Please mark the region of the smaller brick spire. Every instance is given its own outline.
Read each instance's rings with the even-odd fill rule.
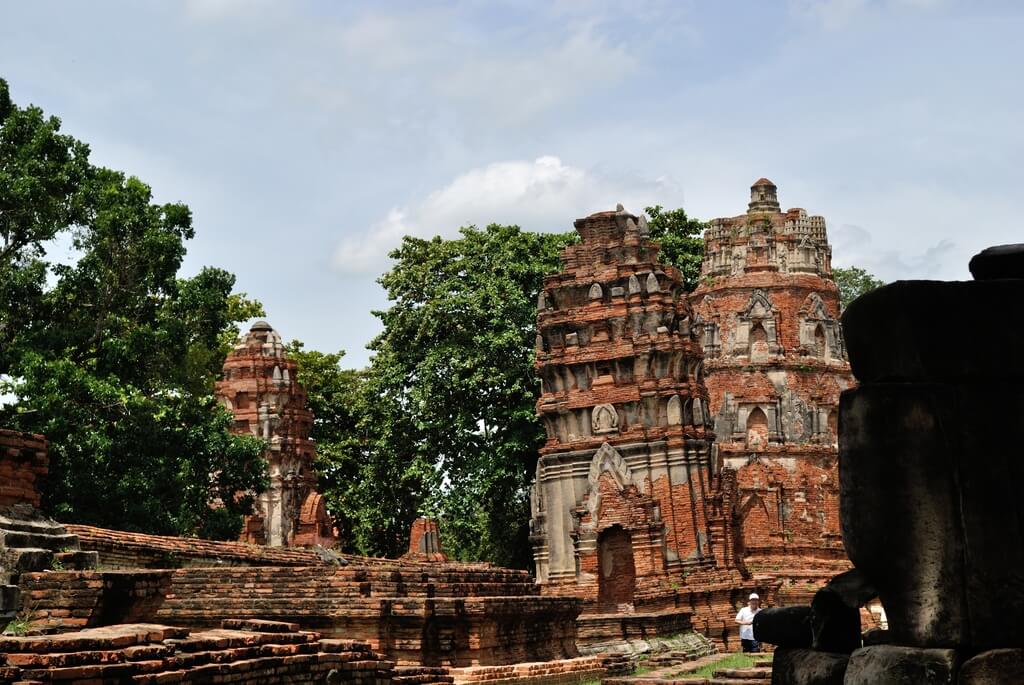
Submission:
[[[765,212],[778,213],[781,211],[779,202],[777,196],[777,187],[773,182],[766,178],[762,177],[756,181],[751,187],[751,200],[748,206],[748,214],[757,213],[767,213]]]

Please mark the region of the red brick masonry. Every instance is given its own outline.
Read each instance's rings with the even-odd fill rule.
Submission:
[[[753,185],[747,214],[713,220],[706,233],[701,285],[691,296],[705,359],[711,418],[714,422],[718,462],[737,471],[744,560],[756,578],[779,577],[783,582],[779,599],[786,604],[806,604],[814,591],[830,577],[850,567],[840,540],[836,420],[839,393],[855,384],[848,365],[839,320],[839,296],[831,271],[831,253],[823,216],[808,216],[803,209],[780,210],[776,186],[763,178]]]
[[[103,683],[131,683],[161,685],[184,683],[233,683],[241,685],[308,684],[329,682],[356,685],[387,685],[392,682],[393,664],[372,651],[367,644],[349,640],[326,640],[312,632],[301,632],[295,624],[243,620],[224,622],[223,628],[193,632],[184,628],[150,624],[125,624],[59,635],[0,638],[0,685],[15,683],[64,683],[70,685],[99,685]]]
[[[0,508],[18,504],[28,504],[37,509],[40,504],[39,481],[46,476],[48,468],[47,442],[44,436],[34,434],[0,429]]]

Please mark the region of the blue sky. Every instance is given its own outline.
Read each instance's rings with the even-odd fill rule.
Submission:
[[[778,183],[781,203],[826,216],[837,265],[862,265],[883,278],[967,278],[968,257],[987,245],[1023,240],[1017,208],[1024,145],[1023,6],[1015,2],[932,0],[800,0],[772,2],[272,2],[244,0],[35,2],[0,2],[0,71],[18,104],[34,103],[64,119],[64,129],[92,145],[94,162],[129,171],[152,185],[158,201],[184,201],[193,208],[197,237],[190,243],[185,272],[216,264],[238,275],[238,288],[265,303],[269,321],[286,337],[326,351],[345,350],[351,367],[367,362],[366,344],[380,329],[370,310],[387,306],[377,279],[402,234],[453,235],[462,224],[516,223],[533,230],[569,230],[575,218],[622,203],[635,212],[655,202],[704,218],[742,213],[751,181],[765,175]]]

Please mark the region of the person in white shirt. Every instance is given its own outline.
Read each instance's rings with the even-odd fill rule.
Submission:
[[[750,593],[748,606],[743,607],[736,615],[736,623],[740,625],[740,635],[743,652],[747,653],[760,652],[760,644],[754,639],[753,624],[754,616],[761,610],[759,596],[755,593]]]

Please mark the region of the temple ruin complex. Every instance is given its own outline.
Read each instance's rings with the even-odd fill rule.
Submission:
[[[763,177],[752,185],[747,213],[711,221],[706,233],[700,285],[692,295],[695,332],[699,335],[705,363],[710,422],[715,427],[717,462],[738,474],[738,510],[745,563],[756,576],[775,576],[784,580],[780,593],[781,603],[805,603],[818,585],[849,566],[840,537],[836,420],[840,392],[854,385],[838,319],[840,307],[838,290],[831,273],[831,252],[823,216],[810,216],[803,208],[781,210],[775,184]]]
[[[337,541],[321,495],[316,490],[316,474],[313,467],[316,447],[310,437],[314,417],[306,406],[306,391],[296,380],[297,364],[287,356],[280,336],[266,321],[258,321],[236,344],[225,361],[222,380],[216,384],[216,393],[221,402],[235,416],[234,433],[255,435],[265,441],[264,455],[268,465],[269,487],[257,496],[253,514],[246,517],[241,541],[272,546],[333,546]]]
[[[536,365],[543,389],[536,407],[548,434],[538,464],[532,499],[532,533],[537,579],[545,594],[574,595],[585,600],[581,625],[594,624],[586,633],[595,639],[623,631],[639,625],[651,635],[678,628],[668,617],[689,614],[695,626],[718,641],[734,635],[733,606],[751,587],[737,553],[735,472],[719,469],[712,461],[712,432],[702,350],[692,325],[693,315],[677,269],[658,263],[658,245],[650,240],[645,219],[619,209],[598,213],[574,222],[581,241],[563,250],[561,272],[546,278],[539,296]]]

